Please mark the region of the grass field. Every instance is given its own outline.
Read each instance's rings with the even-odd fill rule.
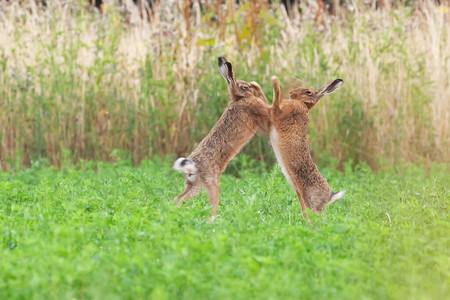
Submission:
[[[344,173],[320,169],[335,190],[346,190],[346,196],[326,209],[322,215],[309,215],[309,221],[303,221],[295,194],[287,184],[278,167],[267,173],[256,168],[238,173],[238,177],[227,175],[222,176],[219,215],[212,224],[206,221],[211,210],[204,192],[178,209],[170,201],[183,189],[182,176],[171,171],[169,164],[159,161],[144,161],[138,169],[122,161],[113,164],[85,163],[57,171],[34,164],[32,168],[16,173],[0,173],[0,226],[1,230],[0,299],[402,299],[444,299],[449,293],[449,232],[450,176],[447,167],[433,166],[427,170],[413,166],[374,173],[367,167],[346,168]]]
[[[450,113],[450,1],[334,1],[335,12],[313,7],[314,1],[304,1],[289,15],[279,1],[221,1],[161,0],[148,15],[130,1],[104,1],[101,12],[84,0],[60,1],[0,1],[0,299],[408,299],[445,299],[450,293],[450,224],[449,220],[450,196]],[[217,56],[226,56],[233,64],[238,79],[259,82],[270,101],[272,93],[271,75],[280,76],[284,95],[294,86],[317,87],[337,77],[346,80],[341,89],[311,112],[308,136],[315,161],[335,191],[346,190],[346,196],[318,214],[303,220],[295,193],[274,165],[274,155],[266,137],[255,137],[222,176],[219,213],[213,223],[206,222],[211,210],[205,192],[177,209],[171,200],[184,189],[183,177],[170,170],[174,156],[186,156],[214,125],[230,98],[217,66]]]

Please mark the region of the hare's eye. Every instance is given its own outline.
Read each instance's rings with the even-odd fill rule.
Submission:
[[[313,93],[311,91],[307,90],[306,93],[307,95],[311,95]]]

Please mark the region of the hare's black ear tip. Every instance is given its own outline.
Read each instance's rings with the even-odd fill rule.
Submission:
[[[333,85],[335,89],[339,87],[343,84],[344,81],[341,79],[335,79],[331,84],[332,87]]]
[[[218,57],[218,62],[219,66],[220,66],[226,63],[228,61],[223,57]]]

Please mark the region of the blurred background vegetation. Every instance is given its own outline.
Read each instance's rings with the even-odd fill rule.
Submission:
[[[229,100],[225,82],[218,72],[217,57],[224,56],[233,63],[238,79],[260,82],[268,98],[272,98],[270,75],[279,75],[284,91],[300,85],[317,88],[333,78],[343,78],[345,83],[333,96],[324,98],[312,113],[310,125],[310,139],[315,161],[322,165],[342,167],[343,162],[366,163],[374,169],[386,165],[421,162],[449,162],[450,130],[450,14],[448,1],[353,0],[251,1],[217,0],[141,1],[136,4],[132,0],[112,1],[24,1],[0,1],[0,168],[5,170],[25,167],[44,157],[53,165],[60,166],[66,161],[93,160],[113,161],[120,155],[138,164],[143,159],[170,154],[174,157],[189,154],[216,122]],[[242,158],[233,164],[251,164],[254,158],[269,166],[275,161],[267,138],[260,135],[244,148]]]

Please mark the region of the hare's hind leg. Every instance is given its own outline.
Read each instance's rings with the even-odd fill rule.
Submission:
[[[302,195],[300,191],[296,190],[297,195],[301,206],[301,210],[303,218],[306,220],[306,213],[305,215],[306,206]]]
[[[218,207],[219,201],[219,185],[217,184],[211,184],[207,186],[206,187],[210,203],[213,207],[211,213],[212,213],[211,217],[208,218],[208,221],[213,221],[215,215],[216,215]]]
[[[197,186],[188,181],[186,181],[186,187],[183,193],[174,198],[173,202],[177,203],[177,207],[181,206],[184,201],[188,198],[192,198],[196,196],[199,192],[200,191],[200,187]]]

